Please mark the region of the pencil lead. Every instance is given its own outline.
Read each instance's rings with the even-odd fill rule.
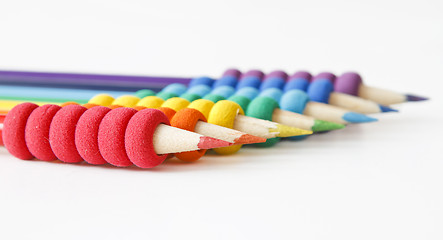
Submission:
[[[375,118],[370,117],[363,114],[353,112],[349,112],[345,114],[344,113],[343,118],[344,120],[351,123],[360,123],[373,122],[378,120]]]
[[[379,105],[381,111],[384,112],[398,112],[398,110],[394,109],[384,105]]]
[[[422,101],[429,100],[429,98],[425,97],[418,96],[410,94],[406,94],[407,100],[408,101]]]
[[[277,124],[277,129],[271,131],[273,132],[277,132],[279,133],[275,136],[278,137],[289,137],[294,136],[309,135],[313,133],[312,131],[302,129],[288,126],[286,125],[281,124]]]
[[[200,136],[200,140],[198,144],[198,148],[201,149],[209,149],[223,147],[231,146],[232,144],[232,143],[218,139],[206,136],[202,136],[201,138]]]
[[[315,119],[317,120],[314,120],[314,125],[312,126],[312,130],[315,132],[320,132],[333,130],[346,128],[345,127],[345,125],[337,123],[327,121],[319,120]]]
[[[243,134],[243,135],[236,139],[233,144],[235,145],[242,144],[250,144],[257,143],[266,142],[267,139],[265,138],[260,137],[249,134]]]

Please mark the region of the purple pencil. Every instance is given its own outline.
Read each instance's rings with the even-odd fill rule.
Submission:
[[[115,90],[124,91],[134,91],[145,88],[153,90],[159,90],[172,83],[189,84],[191,78],[171,77],[134,76],[126,75],[85,74],[75,73],[61,73],[39,72],[17,71],[0,71],[0,84],[51,87],[87,89]]]

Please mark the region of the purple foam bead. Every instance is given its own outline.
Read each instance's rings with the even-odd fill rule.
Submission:
[[[295,73],[290,76],[289,79],[296,79],[300,78],[304,79],[311,80],[312,76],[309,72],[305,71],[299,71]]]
[[[240,78],[240,77],[242,73],[237,69],[231,68],[232,69],[228,69],[223,73],[222,77],[228,76],[232,76],[238,78],[236,79]]]
[[[254,70],[250,70],[244,73],[241,77],[242,78],[249,77],[253,76],[258,78],[261,79],[264,77],[264,73],[262,71],[253,69]]]
[[[322,72],[313,77],[311,81],[315,81],[319,79],[327,79],[332,83],[334,83],[336,78],[337,77],[333,74],[329,72]]]
[[[288,76],[284,71],[278,70],[274,70],[276,71],[273,71],[267,74],[264,79],[265,80],[269,78],[280,78],[284,80],[287,80]]]
[[[334,87],[335,92],[339,92],[351,95],[358,96],[359,90],[360,85],[362,84],[362,80],[361,76],[357,73],[353,72],[348,72],[344,73],[335,80]]]

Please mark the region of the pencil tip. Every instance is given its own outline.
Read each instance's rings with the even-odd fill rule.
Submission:
[[[430,98],[424,97],[419,96],[408,94],[405,96],[407,97],[407,101],[424,101],[429,99]]]
[[[289,137],[294,136],[309,135],[313,133],[312,131],[302,129],[289,126],[281,124],[277,124],[277,127],[276,132],[278,132],[278,133],[276,137]]]
[[[360,123],[373,122],[378,120],[375,118],[370,117],[363,114],[353,112],[349,112],[345,114],[344,113],[343,118],[344,120],[351,123]]]
[[[398,110],[391,108],[387,106],[381,105],[379,105],[381,112],[398,112]]]
[[[321,120],[317,120],[317,118],[314,122],[314,126],[312,128],[313,131],[316,132],[330,131],[331,130],[341,129],[345,128],[345,125],[337,123]]]
[[[200,140],[198,144],[198,148],[201,149],[209,149],[222,147],[226,147],[232,145],[232,143],[218,139],[206,136],[202,136],[201,138],[200,136]]]
[[[234,145],[243,144],[248,144],[259,143],[266,142],[267,139],[265,138],[260,137],[248,134],[244,134],[242,135],[234,141]]]

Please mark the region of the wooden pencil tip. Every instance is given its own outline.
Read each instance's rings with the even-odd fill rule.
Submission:
[[[201,138],[200,136],[200,140],[197,146],[200,149],[209,149],[223,147],[231,146],[232,144],[232,143],[218,139],[206,136],[202,136]]]
[[[244,144],[248,144],[259,143],[266,142],[267,139],[265,138],[260,137],[248,134],[243,134],[243,135],[236,139],[233,144],[235,145]]]

